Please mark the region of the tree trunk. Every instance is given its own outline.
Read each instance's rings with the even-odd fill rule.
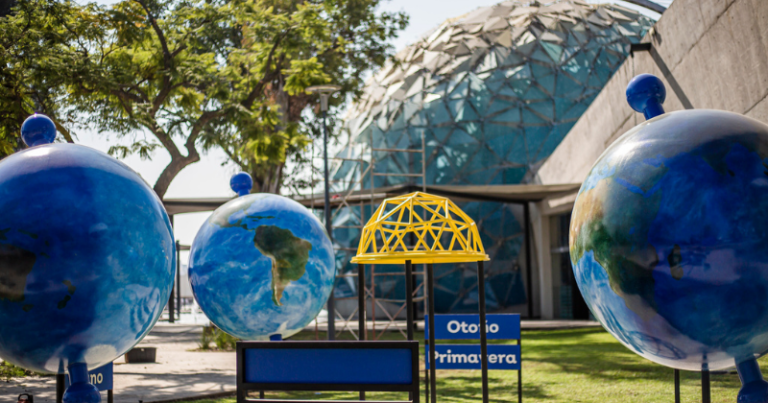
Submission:
[[[158,178],[153,189],[161,200],[163,200],[164,196],[168,189],[172,181],[177,175],[177,174],[187,166],[200,160],[198,154],[184,158],[172,159],[170,163],[167,165]]]
[[[254,188],[252,189],[252,193],[267,193],[280,194],[282,182],[282,177],[284,169],[284,162],[279,164],[273,164],[268,167],[260,166],[251,169],[250,173],[254,181]]]

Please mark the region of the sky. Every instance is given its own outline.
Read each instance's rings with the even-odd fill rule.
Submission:
[[[392,43],[397,50],[417,41],[426,32],[435,27],[447,19],[459,16],[480,7],[498,4],[501,0],[411,0],[385,0],[381,7],[382,11],[403,11],[410,15],[410,24]],[[201,198],[234,196],[229,187],[229,178],[238,171],[236,166],[228,162],[223,152],[216,150],[203,155],[200,161],[182,170],[172,183],[165,197],[166,199],[181,198]],[[143,161],[137,156],[131,156],[122,160],[140,174],[148,183],[153,184],[170,160],[164,149],[160,148],[154,152],[150,161]],[[194,213],[175,216],[175,236],[184,245],[191,245],[198,230],[211,213]],[[78,143],[106,152],[110,146],[119,143],[128,145],[133,143],[131,136],[121,140],[108,133],[98,133],[90,131],[78,131]],[[658,14],[622,1],[610,0],[586,0],[591,3],[615,3],[638,10],[655,19],[658,18]],[[673,0],[657,0],[658,5],[668,6]],[[116,0],[97,0],[101,4],[114,4]],[[182,253],[182,262],[186,262],[187,255]]]

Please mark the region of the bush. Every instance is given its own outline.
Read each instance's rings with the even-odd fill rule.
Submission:
[[[9,382],[11,378],[18,377],[25,377],[33,374],[33,372],[20,367],[6,361],[0,361],[0,376],[4,381]]]
[[[238,342],[240,340],[235,337],[230,335],[215,326],[205,326],[203,330],[200,343],[200,350],[212,350],[210,344],[213,343],[218,351],[230,351],[235,349],[237,340]]]

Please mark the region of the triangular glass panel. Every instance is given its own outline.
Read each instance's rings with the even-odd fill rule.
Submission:
[[[531,125],[540,125],[548,123],[548,122],[534,112],[527,108],[521,108],[523,122],[526,126]]]
[[[549,65],[554,65],[555,63],[541,48],[537,48],[531,55],[531,59],[535,60],[542,63]]]
[[[444,143],[451,133],[452,133],[453,129],[452,127],[433,127],[431,130],[436,140],[440,143]]]
[[[477,139],[471,136],[461,129],[455,129],[451,135],[449,139],[449,144],[454,147],[458,145],[471,144],[477,144]]]
[[[580,93],[582,89],[582,85],[578,83],[573,81],[568,75],[564,74],[560,74],[557,76],[556,85],[555,96],[561,97],[572,96],[576,96]]]
[[[550,75],[538,78],[536,81],[542,89],[549,94],[552,95],[554,94],[555,84],[555,74]]]
[[[527,101],[533,101],[549,99],[550,95],[540,90],[538,86],[533,85],[532,84],[522,98]]]
[[[507,110],[507,109],[515,107],[518,103],[505,100],[499,98],[495,98],[489,105],[485,112],[485,117],[493,116],[495,114]]]
[[[516,135],[518,136],[513,136],[510,140],[505,160],[509,163],[527,165],[528,158],[527,155],[527,150],[525,142],[525,135]]]
[[[536,113],[541,117],[549,121],[553,120],[555,111],[554,106],[554,102],[548,99],[544,101],[528,103],[527,107]]]
[[[554,63],[559,63],[562,57],[563,53],[563,47],[555,43],[545,42],[541,42],[542,47]]]
[[[424,112],[428,119],[431,125],[438,125],[447,122],[451,121],[452,117],[447,110],[444,102],[438,101],[425,105]]]
[[[555,100],[555,120],[561,119],[566,113],[575,103],[572,98],[568,98],[556,97]],[[577,88],[579,90],[581,89]]]
[[[541,146],[544,142],[551,129],[551,126],[539,126],[535,127],[525,127],[525,134],[527,146],[528,164],[536,162],[535,156],[537,155]]]

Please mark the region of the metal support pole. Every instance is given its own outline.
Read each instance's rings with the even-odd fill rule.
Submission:
[[[414,340],[414,324],[415,326],[414,317],[413,294],[413,273],[411,260],[406,260],[405,265],[406,298],[406,310],[407,318],[406,322],[407,332],[407,340]],[[409,395],[409,400],[413,401],[414,397],[410,392]]]
[[[680,403],[680,373],[678,369],[674,369],[674,395],[675,403]]]
[[[359,340],[366,340],[366,315],[365,296],[366,292],[365,287],[365,268],[364,264],[358,264],[358,314]]]
[[[524,223],[525,235],[524,239],[525,245],[526,275],[526,290],[528,310],[528,320],[533,318],[533,295],[531,260],[531,247],[530,226],[531,228],[529,203],[527,201],[524,205]]]
[[[520,368],[518,371],[518,403],[522,403],[522,396],[523,392],[522,385],[522,359],[521,361]],[[521,346],[521,338],[517,340],[517,346]],[[522,351],[521,347],[520,348],[520,354],[522,358]]]
[[[108,395],[107,402],[110,403],[114,403],[114,399],[113,390],[111,389],[108,390]]]
[[[333,245],[333,238],[331,216],[330,206],[329,185],[328,147],[328,137],[326,123],[327,110],[322,110],[323,121],[324,163],[324,213],[326,230]],[[327,301],[328,321],[327,326],[328,340],[335,340],[335,299],[334,292],[336,279],[334,276],[331,292]],[[321,97],[327,97],[327,94],[322,94]],[[327,106],[327,99],[325,103]]]
[[[487,356],[486,313],[485,292],[484,261],[478,261],[477,264],[478,291],[478,295],[480,330],[481,355],[482,389],[483,403],[488,403],[489,399],[488,390],[488,367]]]
[[[711,403],[710,384],[710,374],[708,370],[702,370],[701,374],[702,376],[702,403]]]
[[[57,374],[56,377],[56,403],[62,403],[63,399],[63,394],[65,390],[65,380],[66,374]]]
[[[174,318],[175,314],[175,294],[176,282],[174,279],[174,283],[171,289],[171,293],[169,298],[168,305],[169,323],[173,323],[175,322]],[[172,214],[170,218],[172,228],[174,228],[174,217]],[[178,250],[178,243],[177,246],[177,252]],[[175,275],[174,278],[175,280]]]
[[[366,326],[365,287],[365,266],[362,264],[358,264],[358,334],[359,340],[366,340]],[[361,390],[359,393],[359,400],[364,401],[365,399],[365,391]]]
[[[181,245],[179,239],[176,242],[176,259],[177,263],[176,280],[176,306],[177,318],[181,319],[180,314],[181,316],[181,265],[180,261],[181,249]]]
[[[424,403],[430,403],[430,393],[429,389],[430,387],[430,382],[429,371],[425,364],[425,398]],[[423,265],[423,282],[427,278],[426,274],[427,270],[426,265]],[[428,312],[428,302],[425,302],[424,308],[425,312]],[[425,321],[425,331],[427,327],[427,323]],[[428,291],[424,293],[428,295]]]
[[[431,403],[436,403],[436,366],[435,343],[435,336],[434,317],[435,313],[434,306],[434,276],[432,263],[428,263],[427,268],[428,305],[428,317],[429,349],[430,371],[430,377]]]
[[[407,329],[407,340],[414,340],[414,324],[413,289],[414,289],[412,264],[411,260],[406,260],[405,265],[406,294],[406,305],[407,319],[406,323]]]

